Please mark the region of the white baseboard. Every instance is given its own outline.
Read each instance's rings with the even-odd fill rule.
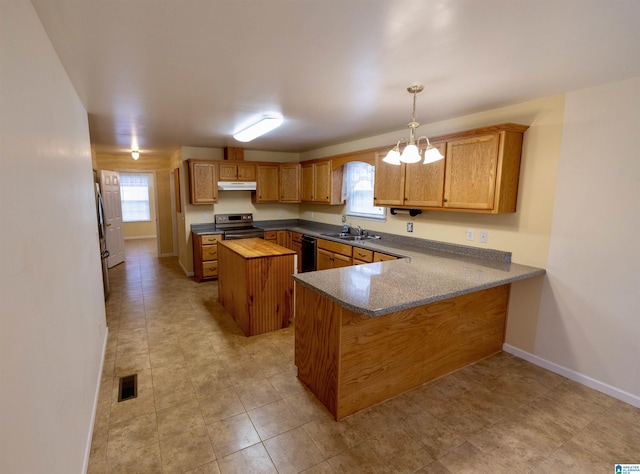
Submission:
[[[189,272],[183,265],[182,262],[178,261],[179,264],[181,268],[185,274],[186,276],[191,277],[195,275],[195,272],[193,271]]]
[[[146,236],[135,236],[125,237],[124,240],[128,240],[147,239],[154,239],[158,237],[155,235],[148,235]]]
[[[91,419],[85,452],[82,472],[86,474],[88,470],[93,434],[97,412],[103,371],[107,347],[108,335],[108,327],[106,327],[101,357],[101,359],[96,388],[94,399]]]
[[[508,353],[551,371],[579,383],[636,407],[640,408],[640,397],[595,379],[552,362],[508,344],[503,344],[503,350]]]

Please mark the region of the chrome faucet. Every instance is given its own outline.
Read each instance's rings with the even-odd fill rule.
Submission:
[[[364,231],[365,232],[367,232],[362,230],[364,229],[362,229],[358,224],[357,229],[357,234],[358,236],[362,236]]]

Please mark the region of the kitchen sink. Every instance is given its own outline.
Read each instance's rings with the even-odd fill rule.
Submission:
[[[380,235],[365,235],[361,236],[348,233],[337,232],[335,233],[325,233],[321,235],[330,237],[337,238],[341,240],[354,241],[364,241],[369,240],[380,239]]]

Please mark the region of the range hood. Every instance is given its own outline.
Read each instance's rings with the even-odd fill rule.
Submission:
[[[218,190],[225,191],[233,190],[252,191],[256,191],[256,182],[248,182],[226,181],[218,181]]]

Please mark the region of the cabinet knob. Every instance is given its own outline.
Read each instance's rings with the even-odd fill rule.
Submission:
[[[448,199],[447,198],[443,198],[443,202],[448,202]]]

